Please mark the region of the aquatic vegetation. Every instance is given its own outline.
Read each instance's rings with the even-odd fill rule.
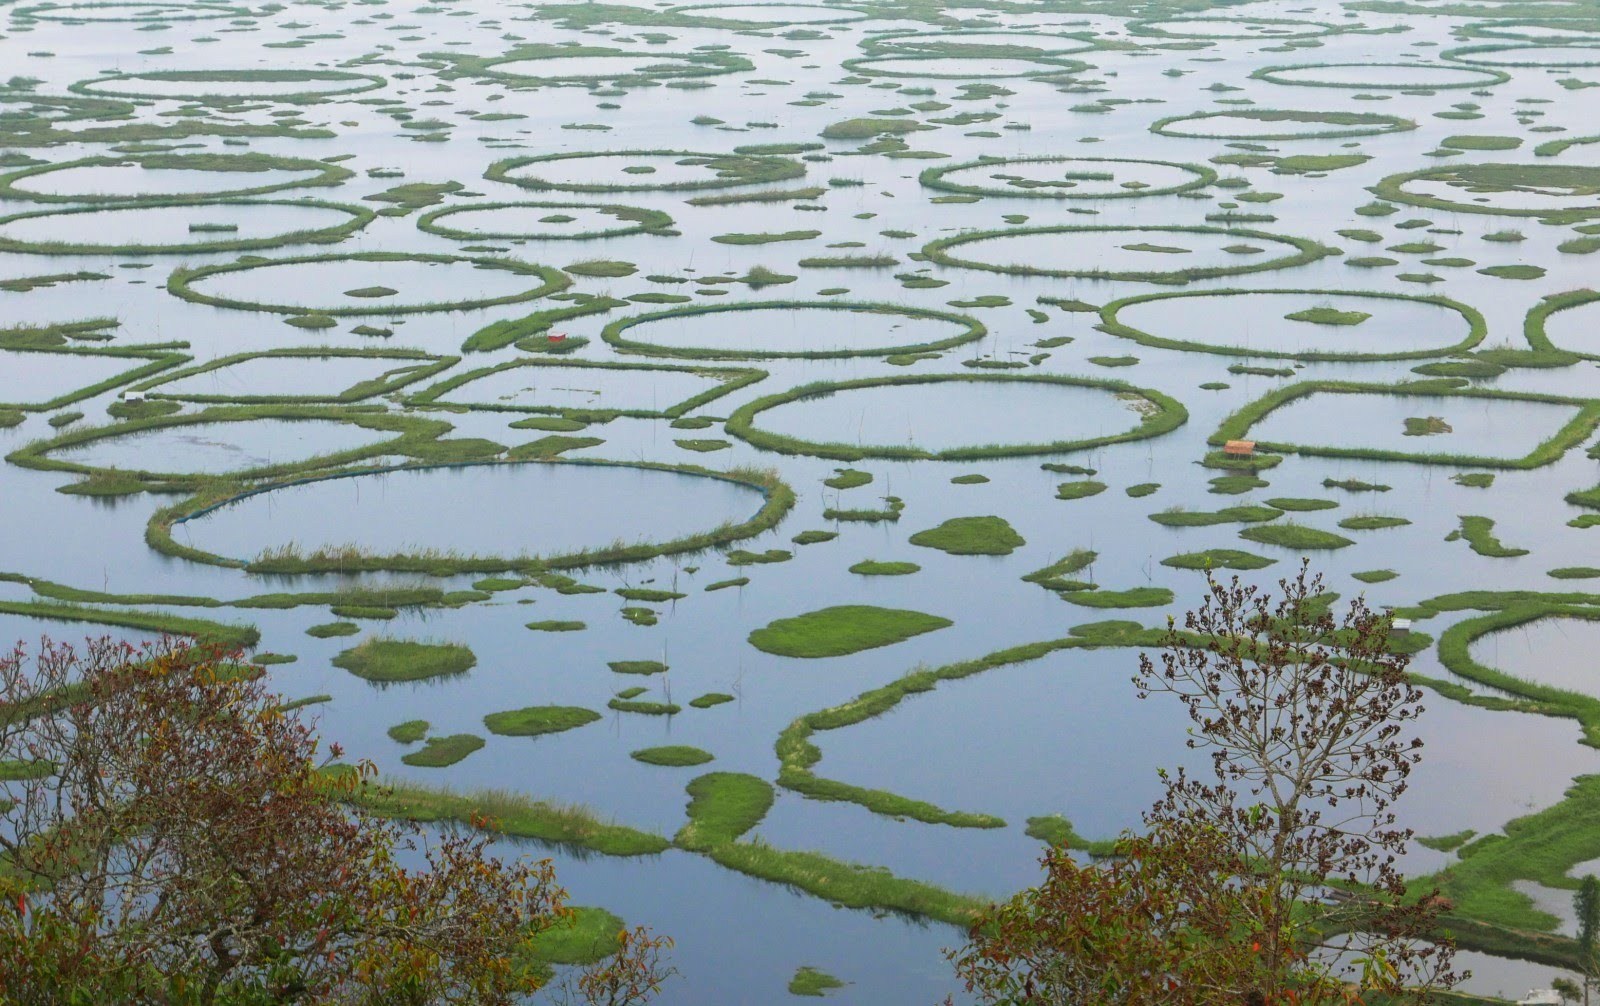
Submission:
[[[1059,594],[1062,599],[1078,606],[1103,609],[1151,607],[1169,604],[1174,600],[1174,593],[1167,588],[1155,587],[1140,587],[1119,591],[1099,589],[1091,590],[1064,591]]]
[[[482,738],[467,733],[446,736],[426,738],[422,748],[402,756],[402,762],[413,767],[442,768],[456,764],[483,747],[485,743]]]
[[[571,730],[599,720],[601,715],[586,708],[567,706],[535,706],[488,714],[483,719],[485,727],[492,733],[505,736],[537,736]]]
[[[1530,554],[1528,549],[1505,546],[1494,534],[1495,521],[1485,516],[1460,516],[1460,527],[1447,536],[1446,541],[1461,539],[1467,541],[1472,551],[1480,555],[1496,558],[1510,558]]]
[[[699,748],[683,745],[671,745],[637,750],[630,753],[631,758],[646,764],[670,767],[683,767],[704,764],[713,760],[714,756]]]
[[[937,352],[981,339],[988,333],[986,327],[968,315],[888,304],[827,301],[755,301],[724,305],[693,305],[619,319],[607,325],[601,333],[604,341],[624,352],[650,356],[709,359],[758,359],[791,358],[818,359]],[[828,327],[828,312],[837,311],[861,315],[881,315],[887,323],[905,319],[945,322],[960,327],[961,331],[937,340],[869,347],[768,350],[757,348],[726,348],[668,345],[628,338],[625,333],[636,327],[675,318],[687,318],[746,311],[820,312],[818,329],[825,334]]]
[[[911,544],[937,549],[953,555],[1006,555],[1025,544],[1025,540],[1001,517],[991,516],[952,518],[933,528],[914,533],[909,540]]]
[[[0,174],[0,198],[26,201],[138,205],[203,202],[268,194],[291,188],[337,186],[354,174],[341,166],[317,160],[256,153],[233,154],[215,153],[153,153],[123,156],[94,156],[68,161],[37,164]],[[168,192],[157,195],[124,195],[92,192],[63,194],[27,188],[26,182],[44,175],[78,169],[118,168],[135,167],[148,171],[170,171],[223,172],[237,174],[241,182],[249,182],[251,175],[278,172],[311,173],[308,177],[196,193]]]
[[[1285,521],[1284,522],[1247,527],[1239,532],[1240,537],[1253,541],[1301,551],[1338,549],[1355,544],[1352,540],[1333,533]]]
[[[848,984],[828,973],[812,966],[800,966],[788,983],[787,990],[791,995],[800,996],[821,997],[831,990],[844,987]]]
[[[431,726],[427,720],[409,720],[388,728],[387,733],[389,737],[399,743],[410,744],[420,741],[426,736]]]
[[[331,663],[371,682],[403,682],[418,681],[464,673],[476,665],[476,657],[468,647],[458,644],[429,643],[374,636],[351,649],[344,650],[333,658]]]
[[[1252,570],[1264,568],[1278,561],[1241,550],[1219,548],[1197,552],[1180,554],[1161,560],[1161,565],[1181,569],[1206,571],[1215,569]]]
[[[920,571],[921,567],[915,563],[900,561],[881,561],[868,559],[855,563],[849,567],[849,571],[858,575],[871,576],[896,576],[913,574]]]
[[[749,634],[748,643],[764,652],[786,657],[819,658],[842,656],[865,650],[899,643],[915,636],[945,628],[954,624],[951,620],[921,612],[864,605],[840,605],[776,620]]]

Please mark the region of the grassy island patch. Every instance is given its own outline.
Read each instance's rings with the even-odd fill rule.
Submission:
[[[373,636],[356,647],[343,651],[332,659],[331,663],[369,681],[382,682],[417,681],[463,673],[475,666],[477,658],[465,645],[430,643]]]
[[[915,636],[951,626],[953,622],[944,618],[915,611],[863,605],[845,605],[830,607],[788,618],[779,619],[749,634],[748,641],[759,650],[777,655],[801,658],[817,658],[841,656],[901,642]]]
[[[600,720],[600,714],[586,708],[567,706],[534,706],[520,709],[487,714],[483,719],[486,728],[497,735],[512,736],[535,736],[566,731]]]
[[[1002,517],[990,516],[952,518],[935,527],[913,534],[909,540],[911,544],[940,550],[953,555],[1007,555],[1027,542]]]
[[[713,755],[699,748],[685,745],[670,745],[642,749],[631,752],[630,758],[651,765],[671,767],[680,767],[702,765],[715,759]]]

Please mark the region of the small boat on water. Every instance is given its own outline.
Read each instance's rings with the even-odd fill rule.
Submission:
[[[1547,988],[1531,990],[1516,1001],[1515,1006],[1562,1006],[1564,1001],[1556,990]]]

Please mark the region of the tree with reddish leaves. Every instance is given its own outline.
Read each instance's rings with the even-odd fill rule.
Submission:
[[[235,1004],[509,1004],[540,988],[550,975],[527,956],[533,939],[571,918],[549,861],[505,863],[488,854],[489,834],[481,828],[432,833],[377,820],[343,806],[340,798],[373,782],[371,764],[331,768],[312,729],[265,687],[260,672],[236,655],[172,640],[136,648],[100,640],[80,650],[45,643],[31,661],[20,647],[0,663],[0,997],[19,1006],[90,1003]],[[604,966],[653,991],[665,971],[626,946]]]
[[[972,931],[969,944],[949,953],[960,977],[985,1003],[1120,1006],[1297,1006],[1374,1001],[1421,1002],[1454,984],[1449,943],[1432,934],[1445,899],[1410,896],[1396,865],[1413,833],[1398,826],[1392,809],[1420,755],[1421,741],[1405,734],[1422,711],[1420,692],[1406,677],[1407,657],[1390,651],[1390,619],[1355,599],[1336,620],[1321,580],[1303,567],[1276,599],[1255,587],[1209,579],[1203,605],[1170,626],[1158,661],[1142,655],[1134,684],[1141,698],[1170,693],[1184,706],[1191,724],[1188,745],[1209,755],[1210,774],[1199,778],[1182,769],[1161,772],[1165,793],[1144,816],[1144,831],[1122,835],[1111,858],[1097,864],[1081,864],[1065,849],[1049,849],[1044,859],[1046,881],[992,910]]]

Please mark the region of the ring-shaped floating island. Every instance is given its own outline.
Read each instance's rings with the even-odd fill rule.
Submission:
[[[220,3],[136,2],[132,0],[111,0],[109,2],[49,3],[31,5],[14,9],[11,13],[12,18],[67,22],[165,22],[257,17],[259,13],[246,7]],[[126,10],[132,12],[121,16],[105,13]]]
[[[1093,50],[1099,47],[1092,36],[1066,33],[1007,31],[996,28],[979,28],[948,31],[902,31],[876,35],[861,42],[861,47],[869,52],[887,55],[910,53],[935,54],[945,56],[976,56],[980,57],[1045,55],[1060,56]],[[1059,39],[1061,44],[1049,44],[1048,39]]]
[[[1600,302],[1600,293],[1587,288],[1546,296],[1528,313],[1525,323],[1525,335],[1535,351],[1562,353],[1581,359],[1600,361],[1600,336],[1595,337],[1591,347],[1577,348],[1555,344],[1548,332],[1549,318],[1562,312]],[[1585,325],[1586,332],[1594,330]]]
[[[303,315],[351,316],[392,315],[473,310],[533,300],[569,287],[571,280],[557,269],[507,258],[410,253],[366,252],[271,259],[260,259],[191,268],[178,268],[168,277],[167,291],[184,300],[216,307],[284,314]],[[207,294],[194,288],[194,284],[215,276],[227,276],[258,270],[310,265],[319,267],[338,262],[443,265],[469,264],[473,269],[492,270],[537,280],[535,285],[510,293],[468,297],[455,300],[391,304],[382,302],[397,292],[388,287],[354,288],[345,295],[374,301],[370,305],[278,303]],[[271,289],[286,289],[283,284],[268,284]]]
[[[494,365],[456,374],[407,398],[407,405],[499,412],[514,412],[557,415],[589,421],[606,421],[621,416],[640,418],[675,418],[767,377],[767,372],[757,369],[520,357]],[[542,371],[559,376],[565,386],[582,374],[591,378],[585,384],[597,383],[597,378],[628,374],[641,374],[665,378],[678,386],[669,396],[675,399],[665,404],[655,400],[660,388],[650,387],[649,408],[635,404],[587,403],[580,405],[550,401],[517,401],[522,394],[538,390],[524,384]],[[466,400],[449,398],[450,393],[483,381],[491,382],[490,397]],[[562,393],[573,394],[581,389],[562,386]]]
[[[1331,139],[1388,134],[1417,129],[1415,121],[1392,115],[1364,112],[1262,109],[1230,109],[1190,113],[1160,118],[1149,126],[1150,131],[1158,135],[1177,138],[1264,141],[1286,141],[1304,139]],[[1199,132],[1173,128],[1182,123],[1228,123],[1241,123],[1231,130],[1225,125],[1218,130],[1206,125]],[[1280,124],[1302,124],[1306,129],[1280,128]],[[1259,124],[1259,128],[1248,127],[1245,123]]]
[[[806,169],[804,164],[791,158],[772,155],[749,155],[668,150],[618,150],[566,152],[505,159],[491,163],[484,176],[487,180],[504,182],[529,189],[579,192],[694,191],[779,182],[804,176]],[[713,177],[636,183],[583,181],[575,179],[545,179],[535,175],[519,176],[511,173],[524,168],[597,158],[674,159],[671,166],[707,169]],[[622,169],[645,168],[644,174],[658,170],[646,164],[638,164]]]
[[[1381,198],[1399,203],[1447,211],[1511,216],[1542,217],[1568,222],[1600,216],[1600,166],[1554,164],[1482,163],[1465,165],[1446,165],[1386,176],[1370,189]],[[1462,198],[1450,198],[1443,194],[1410,191],[1406,188],[1413,183],[1430,184],[1463,193]],[[1587,197],[1587,206],[1531,205],[1535,200],[1556,201]],[[1492,196],[1509,194],[1524,205],[1494,204]]]
[[[1456,29],[1456,34],[1462,36],[1512,39],[1516,41],[1542,43],[1572,41],[1600,41],[1600,19],[1593,18],[1553,19],[1523,18],[1506,18],[1493,21],[1469,23]]]
[[[715,359],[838,358],[938,352],[984,338],[988,329],[974,317],[945,311],[888,304],[827,301],[760,301],[729,304],[687,306],[616,319],[603,328],[602,339],[622,352],[662,357]],[[761,339],[771,337],[781,323],[788,325],[797,335],[807,312],[826,312],[818,318],[815,340],[847,334],[858,324],[871,329],[881,319],[887,328],[896,320],[938,324],[955,330],[939,337],[886,345],[854,346],[797,345],[791,348],[760,348]],[[693,319],[704,335],[703,322],[726,319],[731,323],[716,326],[731,338],[752,337],[756,346],[681,345],[652,342],[627,333],[638,328],[675,319]],[[770,324],[746,317],[745,312],[773,312]]]
[[[971,460],[1074,452],[1110,444],[1152,438],[1174,430],[1187,421],[1188,413],[1181,403],[1160,392],[1112,380],[1049,374],[927,374],[839,381],[814,382],[748,402],[734,411],[725,424],[726,432],[766,451],[849,461],[876,458],[895,460]],[[874,444],[813,441],[757,428],[754,422],[758,415],[788,404],[820,401],[852,391],[952,384],[1008,388],[1028,386],[1089,389],[1115,396],[1115,403],[1138,415],[1140,421],[1131,429],[1030,442],[988,443],[942,449],[928,449],[909,444]]]
[[[1463,89],[1494,86],[1511,80],[1510,74],[1490,67],[1454,66],[1439,64],[1352,62],[1348,63],[1319,63],[1269,66],[1260,68],[1251,73],[1251,78],[1281,85],[1342,89],[1377,90],[1438,90]],[[1444,80],[1433,80],[1416,77],[1402,81],[1374,79],[1377,75],[1369,72],[1383,70],[1412,72],[1448,78]],[[1347,76],[1339,71],[1356,71]]]
[[[226,103],[272,101],[295,103],[347,96],[379,89],[388,83],[383,77],[347,71],[251,68],[232,70],[158,70],[113,74],[76,82],[68,87],[68,91],[85,96]],[[258,91],[227,89],[250,84],[269,85]],[[298,87],[320,83],[331,85],[327,87]]]
[[[55,125],[72,122],[125,120],[133,116],[138,106],[126,101],[83,97],[72,95],[43,95],[26,92],[0,93],[0,137],[24,138],[32,134],[46,132]]]
[[[925,169],[918,180],[924,187],[963,194],[1056,199],[1086,199],[1132,198],[1175,194],[1201,188],[1218,180],[1218,172],[1204,165],[1138,158],[1087,157],[1065,155],[981,157],[977,160]],[[990,174],[997,183],[987,185],[969,184],[949,178],[953,173],[983,169],[1003,169],[1015,165],[1055,165],[1069,167],[1058,180],[1031,179],[1021,175]],[[1133,180],[1117,181],[1116,165],[1142,165],[1177,171],[1190,177],[1167,184],[1150,185]],[[1095,183],[1116,186],[1112,188],[1084,188]],[[1070,170],[1071,165],[1084,165],[1083,171]]]
[[[1587,42],[1536,44],[1498,44],[1463,47],[1447,50],[1439,55],[1441,59],[1477,66],[1493,67],[1571,69],[1600,66],[1600,39]],[[1531,59],[1515,53],[1547,52],[1556,59]],[[1567,58],[1570,53],[1586,53],[1574,58]]]
[[[720,51],[661,53],[602,47],[534,43],[519,45],[502,55],[486,56],[447,52],[428,53],[426,57],[448,61],[450,66],[439,75],[446,79],[470,77],[497,81],[515,86],[533,86],[571,84],[588,85],[624,81],[665,81],[696,78],[754,70],[755,64],[739,54]],[[605,68],[614,63],[628,64],[614,69]]]
[[[673,217],[660,210],[617,204],[527,201],[516,202],[476,203],[433,210],[418,218],[417,227],[424,232],[459,240],[508,239],[543,240],[571,240],[616,237],[645,233],[675,236]],[[524,211],[553,211],[544,215],[548,218],[570,218],[572,222],[580,222],[580,218],[572,218],[569,210],[613,218],[618,224],[599,229],[568,232],[517,230],[494,225],[484,229],[472,229],[457,222],[454,226],[441,221],[461,214],[496,213],[514,214]],[[554,226],[563,220],[536,221]]]
[[[31,165],[0,175],[0,199],[65,203],[136,204],[206,202],[266,194],[294,188],[335,186],[354,175],[349,169],[314,159],[287,157],[257,153],[233,154],[186,154],[162,153],[119,156],[93,156],[70,161]],[[93,192],[54,192],[30,190],[18,183],[74,169],[112,169],[134,167],[153,172],[184,171],[236,174],[241,181],[248,181],[250,175],[267,172],[312,172],[312,177],[278,180],[266,184],[197,192],[121,193]]]
[[[743,27],[765,27],[852,23],[872,19],[875,14],[850,8],[800,3],[767,4],[763,3],[730,3],[726,4],[695,4],[668,8],[664,13],[675,16],[700,18],[711,27],[718,26],[712,22],[722,22]],[[759,12],[769,16],[753,19],[749,17],[749,12]],[[782,12],[786,16],[781,19],[771,18],[771,13]],[[816,12],[819,16],[812,16],[807,12]]]
[[[927,261],[940,265],[1015,275],[1173,283],[1297,267],[1337,253],[1334,249],[1308,238],[1242,229],[1196,226],[1145,227],[1106,225],[1065,225],[968,232],[934,240],[921,249]],[[1051,238],[1059,235],[1123,233],[1136,238],[1166,235],[1180,240],[1184,234],[1197,234],[1243,242],[1256,241],[1290,246],[1294,253],[1260,261],[1247,261],[1237,265],[1204,266],[1165,270],[1107,269],[1099,266],[1076,269],[1049,268],[1027,254],[1008,262],[989,262],[959,257],[950,251],[970,244]],[[1185,248],[1140,241],[1123,248],[1167,257],[1190,251]],[[1245,244],[1236,244],[1222,250],[1248,256],[1260,253],[1261,249]]]
[[[9,345],[0,341],[0,410],[28,412],[53,410],[160,373],[190,360],[190,356],[176,350],[187,347],[186,343],[165,344],[146,346],[81,346],[58,344],[44,330],[33,330],[40,342]],[[28,387],[28,399],[16,398],[13,388]],[[71,369],[79,365],[88,372],[73,378]],[[79,380],[85,380],[83,385],[72,387]],[[29,365],[37,360],[37,369]]]
[[[794,491],[771,472],[741,469],[719,472],[694,465],[586,459],[535,459],[390,466],[275,482],[240,492],[204,492],[151,516],[146,539],[156,550],[205,563],[261,573],[290,574],[379,571],[448,575],[513,571],[528,574],[569,568],[630,563],[721,546],[760,534],[776,526],[794,505]],[[666,492],[608,490],[597,496],[584,494],[580,484],[592,473],[606,473],[602,480],[631,472],[637,476],[697,479],[707,491],[748,490],[761,504],[748,518],[715,522],[705,501],[668,509],[676,516],[708,516],[702,530],[675,529],[664,540],[632,543],[615,542],[615,524],[596,533],[593,546],[565,543],[547,554],[484,555],[427,547],[394,552],[357,545],[320,546],[307,550],[290,546],[266,547],[254,561],[223,555],[175,542],[173,528],[257,498],[274,501],[275,508],[287,505],[269,494],[288,492],[323,494],[357,484],[360,479],[387,476],[446,479],[475,472],[492,474],[547,473],[548,478],[576,484],[559,489],[559,497],[578,507],[594,507],[598,498],[632,504],[659,505]],[[538,531],[539,519],[506,509],[525,528]],[[308,496],[304,504],[325,512],[327,501]],[[626,523],[637,528],[643,516]]]
[[[347,466],[376,457],[405,455],[433,444],[452,427],[448,422],[423,417],[335,407],[260,406],[220,407],[200,411],[125,421],[112,425],[75,428],[54,437],[27,444],[5,457],[8,462],[31,469],[72,473],[96,480],[159,484],[164,488],[190,488],[219,480],[277,478]],[[150,469],[127,463],[105,464],[73,460],[70,451],[129,438],[143,438],[170,431],[203,448],[215,446],[205,437],[195,438],[190,430],[236,424],[247,430],[252,423],[306,424],[319,429],[348,425],[358,435],[339,437],[339,443],[315,444],[304,458],[286,461],[270,458],[250,459],[245,466],[222,471],[199,472]],[[249,451],[231,450],[230,455],[249,455]],[[370,434],[390,434],[375,440]]]
[[[291,200],[224,199],[201,202],[182,200],[156,200],[129,206],[80,206],[23,212],[0,216],[0,251],[34,254],[112,254],[135,255],[254,251],[301,244],[329,244],[338,242],[367,226],[375,217],[374,211],[361,205],[307,199]],[[271,235],[251,236],[240,233],[240,217],[259,215],[272,218],[305,213],[341,213],[345,219],[325,226],[299,227]],[[89,226],[96,216],[118,218],[123,230],[132,232],[126,240],[113,240],[103,229]],[[55,224],[81,222],[88,233],[100,235],[100,240],[72,239],[67,228]],[[171,241],[150,241],[152,231],[187,227]],[[17,229],[37,232],[20,238],[7,233],[7,226]],[[189,212],[187,219],[175,220],[177,208]]]
[[[906,53],[891,55],[867,55],[844,60],[841,67],[848,72],[873,77],[961,80],[1012,79],[1077,74],[1089,69],[1089,64],[1062,56],[1048,55],[951,55],[928,53]],[[993,64],[1002,62],[1028,65],[1006,69],[994,66],[966,68],[956,65],[964,61],[987,61]],[[893,64],[889,66],[876,66],[871,64]]]
[[[1108,303],[1101,310],[1102,331],[1151,347],[1232,356],[1279,358],[1306,361],[1372,361],[1421,359],[1462,353],[1480,344],[1489,332],[1486,318],[1474,308],[1451,298],[1386,292],[1315,289],[1215,289],[1198,291],[1166,291],[1125,297]],[[1246,336],[1270,343],[1272,332],[1251,331],[1244,313],[1262,302],[1293,297],[1286,306],[1303,308],[1281,315],[1281,320],[1298,325],[1308,340],[1320,340],[1320,344],[1299,349],[1236,345],[1197,339],[1168,337],[1136,327],[1121,317],[1123,311],[1150,304],[1179,305],[1173,309],[1191,324],[1195,317],[1228,318],[1229,322],[1214,327],[1215,331],[1245,329]],[[1445,345],[1421,348],[1350,350],[1336,348],[1342,335],[1357,334],[1380,308],[1397,304],[1425,306],[1455,312],[1462,323],[1462,337]],[[1434,332],[1438,327],[1431,318],[1409,316],[1402,308],[1402,315],[1381,325],[1384,334]],[[1221,303],[1202,307],[1204,298],[1241,298],[1246,298],[1238,312]]]
[[[1360,25],[1340,25],[1331,23],[1293,19],[1244,17],[1236,18],[1216,16],[1181,16],[1172,18],[1135,20],[1127,23],[1126,29],[1130,34],[1158,38],[1194,40],[1253,40],[1268,41],[1313,38],[1360,30]],[[1234,26],[1241,30],[1231,32],[1216,32],[1201,28],[1185,31],[1182,26],[1196,24]],[[1259,26],[1259,30],[1251,31],[1248,26]]]
[[[346,404],[389,393],[442,372],[459,361],[460,357],[435,355],[418,350],[375,348],[310,347],[273,349],[228,355],[147,380],[134,388],[150,399],[209,404]],[[324,389],[306,388],[304,376],[292,381],[296,393],[269,391],[253,393],[247,390],[220,392],[217,385],[249,389],[253,370],[326,362],[332,364],[369,362],[359,377],[347,376]],[[212,374],[213,390],[193,390],[173,385]]]
[[[1252,439],[1261,451],[1312,456],[1511,469],[1529,469],[1552,463],[1588,438],[1600,424],[1600,400],[1535,393],[1458,387],[1450,382],[1421,381],[1397,384],[1383,384],[1328,380],[1311,380],[1279,387],[1227,417],[1206,442],[1217,448],[1232,440]],[[1473,410],[1458,417],[1435,417],[1447,430],[1476,444],[1497,431],[1512,434],[1526,442],[1524,452],[1510,456],[1427,451],[1427,446],[1364,446],[1291,442],[1254,429],[1284,408],[1320,395],[1366,397],[1373,403],[1365,408],[1339,404],[1335,423],[1309,414],[1301,419],[1298,426],[1338,434],[1352,431],[1350,416],[1362,416],[1364,422],[1374,422],[1383,399],[1394,398],[1404,404],[1395,417],[1394,428],[1382,434],[1392,445],[1401,442],[1399,412],[1423,412],[1459,401],[1473,403]],[[1496,405],[1526,413],[1492,420],[1486,413]]]

